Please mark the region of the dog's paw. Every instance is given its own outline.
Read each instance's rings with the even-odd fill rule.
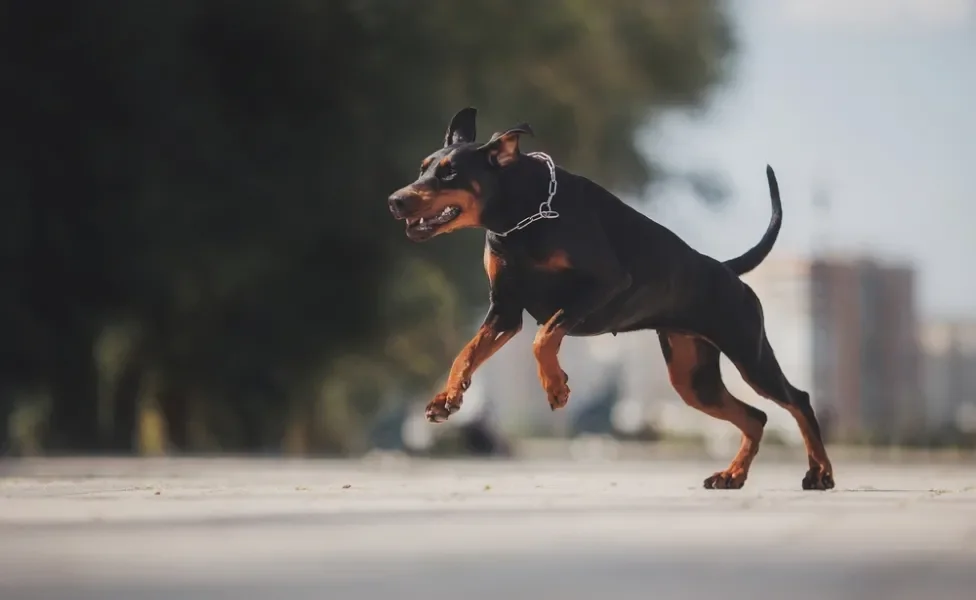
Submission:
[[[818,490],[823,491],[833,489],[835,485],[832,473],[828,470],[818,465],[810,468],[804,477],[801,484],[803,490]]]
[[[546,382],[545,389],[547,393],[549,405],[553,411],[565,407],[568,402],[570,394],[570,389],[567,384],[568,382],[568,376],[565,371],[561,371],[561,378],[558,380],[549,380]]]
[[[747,477],[747,472],[741,468],[735,469],[731,468],[727,470],[718,472],[707,478],[703,481],[705,489],[740,489],[743,487]]]
[[[460,394],[452,396],[445,392],[441,392],[426,406],[425,416],[427,421],[433,423],[441,423],[446,421],[449,417],[461,408],[462,398]]]

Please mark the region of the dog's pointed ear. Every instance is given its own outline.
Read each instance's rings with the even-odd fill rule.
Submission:
[[[495,132],[489,141],[479,147],[479,150],[486,151],[491,164],[502,167],[509,165],[517,159],[520,153],[519,143],[520,135],[524,134],[534,136],[534,132],[528,123],[523,123],[503,132]]]
[[[451,121],[445,135],[444,146],[446,147],[460,143],[469,143],[475,141],[476,137],[476,121],[477,109],[473,107],[466,107],[457,112]]]

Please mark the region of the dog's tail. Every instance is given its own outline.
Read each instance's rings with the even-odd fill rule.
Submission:
[[[779,189],[775,174],[771,166],[767,165],[766,171],[772,208],[772,214],[766,232],[756,245],[738,257],[725,261],[725,265],[738,275],[746,274],[759,266],[773,248],[781,228],[782,220],[782,209]]]

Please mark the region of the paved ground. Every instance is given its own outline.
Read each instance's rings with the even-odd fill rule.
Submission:
[[[804,465],[763,464],[760,458],[744,491],[705,491],[698,484],[716,465],[681,462],[303,462],[215,460],[0,462],[0,596],[3,600],[286,599],[342,600],[417,599],[511,600],[679,599],[956,600],[976,598],[976,467],[839,465],[837,491],[822,494],[798,490]]]

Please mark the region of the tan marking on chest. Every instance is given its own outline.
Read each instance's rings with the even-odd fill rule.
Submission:
[[[486,245],[484,252],[484,267],[489,280],[492,284],[496,281],[500,270],[504,265],[504,261],[502,258],[491,252],[490,248]]]
[[[562,250],[556,250],[542,260],[535,263],[536,268],[547,271],[553,272],[567,270],[572,267],[568,254]]]

